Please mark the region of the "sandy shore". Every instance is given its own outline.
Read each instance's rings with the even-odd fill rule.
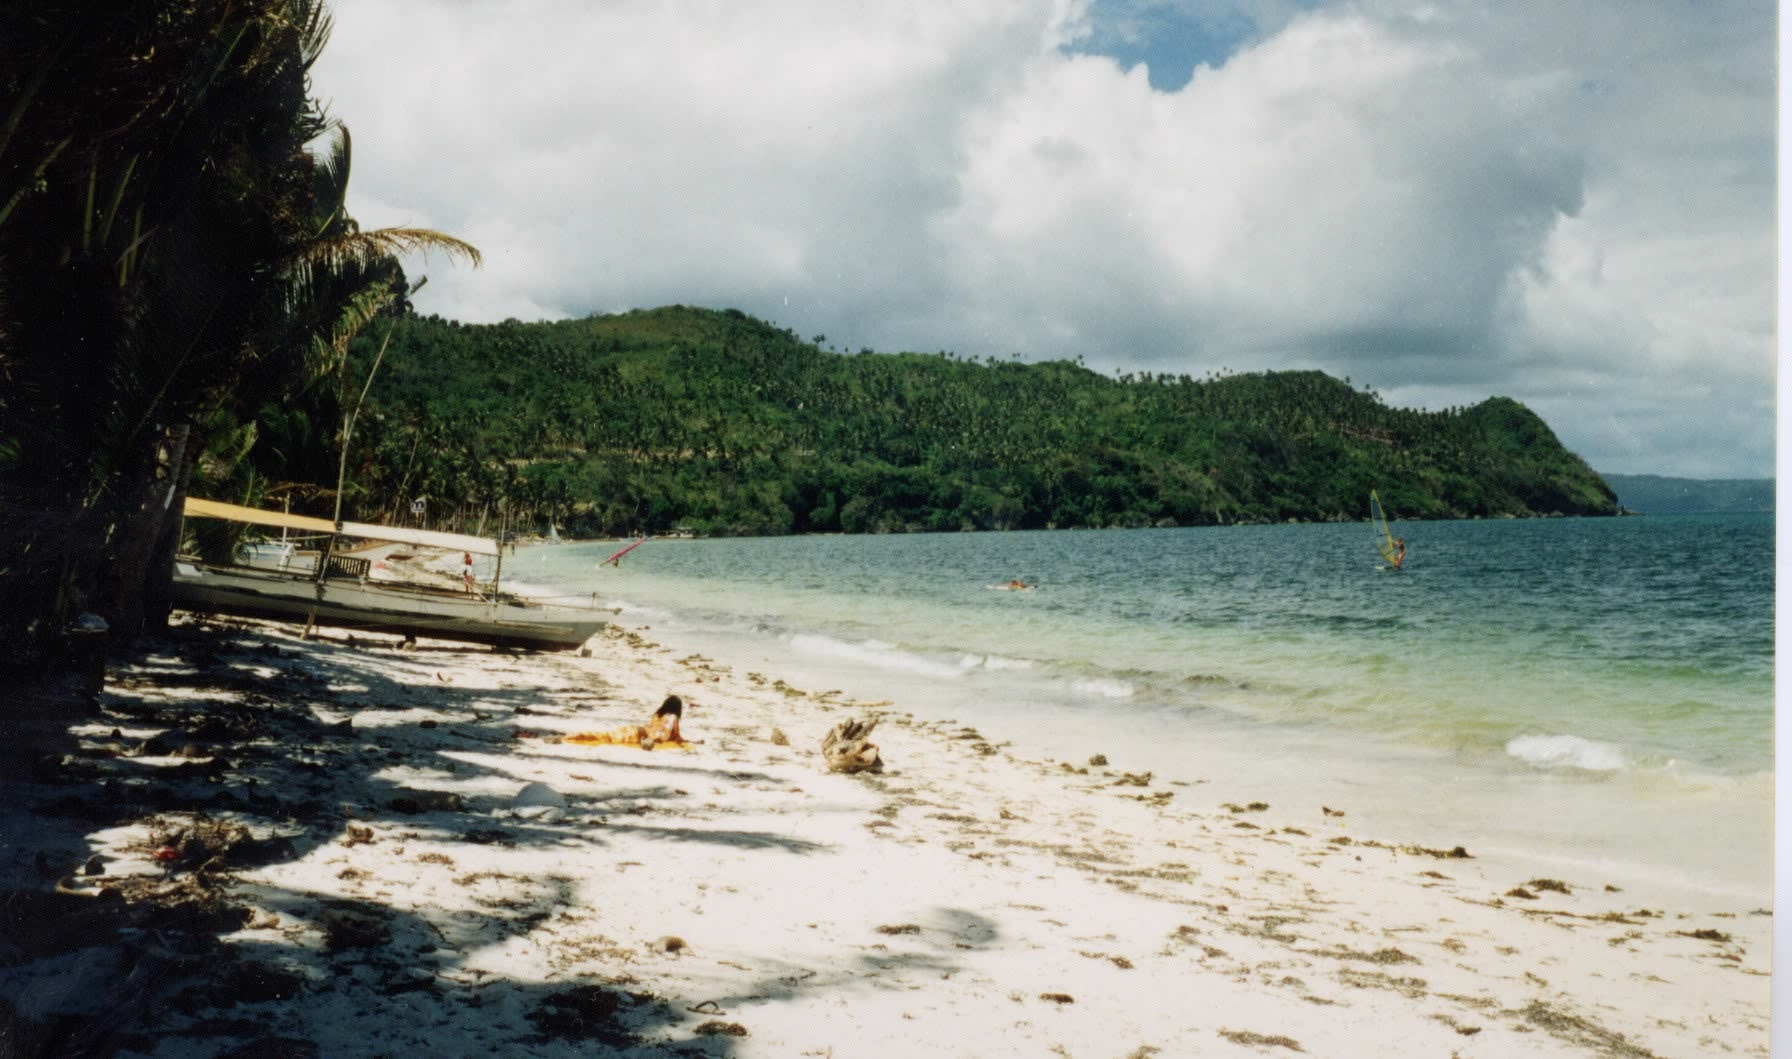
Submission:
[[[392,637],[298,641],[288,625],[187,626],[110,675],[100,716],[79,729],[83,751],[6,782],[0,815],[7,899],[0,922],[0,1055],[309,1056],[487,1055],[922,1056],[1709,1056],[1768,1053],[1770,912],[1746,906],[1656,907],[1597,878],[1536,879],[1477,852],[1474,834],[1431,850],[1353,830],[1349,805],[1283,804],[1275,791],[1164,784],[1127,766],[1030,759],[961,725],[725,667],[651,643],[652,630],[615,629],[591,642],[591,656],[511,655],[426,641],[404,653]],[[688,751],[576,746],[557,736],[642,721],[668,692],[685,697]],[[886,772],[852,777],[823,772],[819,741],[836,722],[875,715]]]

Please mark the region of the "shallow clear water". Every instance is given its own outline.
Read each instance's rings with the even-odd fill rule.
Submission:
[[[665,642],[815,687],[838,687],[925,716],[953,716],[1028,750],[1076,759],[1096,742],[1116,763],[1212,783],[1212,798],[1252,796],[1239,785],[1273,786],[1289,798],[1350,800],[1360,820],[1399,839],[1445,841],[1466,829],[1484,841],[1707,889],[1765,891],[1771,849],[1773,516],[1745,515],[1397,524],[1411,548],[1405,570],[1383,569],[1366,525],[1294,525],[1157,530],[651,541],[611,568],[596,565],[617,546],[599,542],[524,549],[506,564],[506,576],[617,602]],[[1014,577],[1037,586],[1028,592],[990,589]]]

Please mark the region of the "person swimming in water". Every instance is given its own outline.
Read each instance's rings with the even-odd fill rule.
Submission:
[[[676,695],[669,695],[646,725],[628,725],[605,732],[580,732],[564,737],[563,742],[587,745],[637,745],[649,751],[660,744],[679,746],[685,745],[679,728],[683,706],[682,700]]]

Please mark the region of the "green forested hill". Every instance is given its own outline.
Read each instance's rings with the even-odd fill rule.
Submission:
[[[1615,513],[1612,491],[1529,410],[1505,397],[1435,414],[1387,407],[1372,393],[1315,371],[1209,377],[1105,376],[1071,363],[974,362],[942,354],[838,354],[739,312],[675,307],[560,322],[465,325],[432,317],[405,321],[395,332],[355,435],[349,509],[369,519],[397,517],[413,497],[427,497],[431,519],[495,530],[501,509],[511,528],[537,529],[549,518],[574,533],[660,532],[679,526],[712,533],[864,532],[1361,519],[1372,486],[1399,518]],[[263,481],[334,482],[334,440],[314,427],[338,415],[332,395],[314,394],[310,403],[268,411],[253,460]],[[361,371],[373,360],[375,334],[353,352]]]

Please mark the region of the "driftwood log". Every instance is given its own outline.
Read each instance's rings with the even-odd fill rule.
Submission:
[[[822,741],[822,754],[829,770],[838,773],[882,772],[883,764],[877,747],[867,740],[877,723],[877,718],[868,721],[850,720],[836,725]]]

